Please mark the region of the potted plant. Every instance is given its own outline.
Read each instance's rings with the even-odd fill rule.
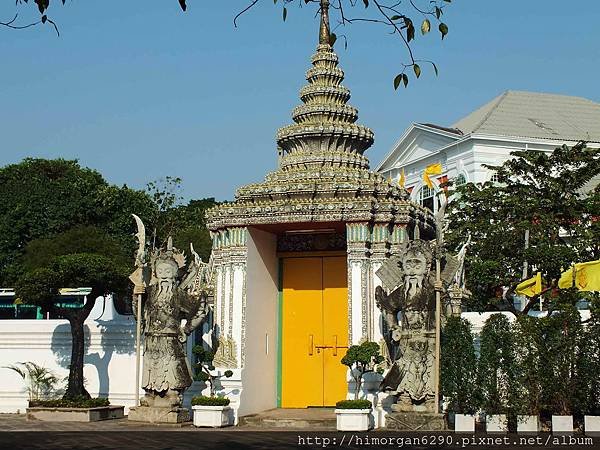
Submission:
[[[368,400],[359,398],[363,382],[363,378],[365,374],[376,370],[377,365],[383,362],[383,357],[380,353],[380,349],[377,343],[368,341],[358,345],[354,345],[349,348],[345,356],[342,358],[341,363],[347,366],[354,381],[354,400],[342,400],[336,403],[337,430],[342,431],[366,431],[372,428],[373,424],[371,413],[372,403]]]
[[[473,336],[469,322],[459,317],[449,317],[442,332],[440,364],[441,368],[441,388],[443,396],[447,398],[448,404],[447,411],[454,416],[454,426],[455,432],[474,433],[475,429],[475,419],[474,415],[478,408],[479,401],[476,389],[476,357],[473,342]]]
[[[56,398],[59,392],[55,387],[59,380],[53,372],[33,362],[29,361],[5,367],[19,374],[26,381],[29,400],[26,412],[28,419],[54,422],[65,421],[90,422],[102,420],[123,418],[124,414],[124,407],[110,405],[108,398],[92,398],[84,396],[78,396],[66,398]]]
[[[481,394],[481,406],[486,415],[486,432],[506,432],[510,429],[513,433],[516,429],[516,410],[519,394],[516,383],[519,378],[516,357],[516,342],[513,327],[505,315],[501,314],[493,314],[487,319],[480,336],[480,354],[477,373],[477,384],[480,388]]]
[[[209,396],[200,395],[192,398],[193,422],[194,426],[201,427],[221,427],[233,424],[233,411],[229,405],[231,400],[223,396],[216,396],[215,384],[222,376],[230,377],[234,374],[230,369],[221,374],[214,374],[215,368],[213,364],[214,353],[204,348],[204,345],[195,345],[192,350],[195,357],[195,363],[194,367],[196,371],[194,379],[208,383],[210,392]]]

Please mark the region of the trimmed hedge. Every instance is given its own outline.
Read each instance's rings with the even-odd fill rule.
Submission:
[[[33,400],[29,402],[29,407],[72,408],[92,408],[109,406],[111,402],[106,398],[91,398],[79,397],[81,398],[67,399],[39,400]]]
[[[336,403],[336,408],[341,409],[371,409],[372,405],[371,401],[362,399],[357,400],[341,400]]]
[[[226,406],[230,404],[230,399],[223,397],[196,396],[197,397],[193,397],[191,402],[192,406]]]

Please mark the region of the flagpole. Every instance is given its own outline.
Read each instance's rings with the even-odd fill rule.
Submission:
[[[440,334],[441,302],[441,294],[438,288],[436,290],[436,299],[435,322],[436,320],[435,339],[436,344],[435,347],[435,414],[439,413],[440,393],[440,359],[441,351]],[[440,263],[439,254],[436,258],[436,283],[439,287],[441,280],[441,263]]]
[[[441,377],[440,370],[441,344],[441,264],[441,260],[444,242],[444,216],[448,201],[443,190],[437,195],[441,195],[438,210],[435,214],[436,230],[436,250],[435,254],[436,274],[436,285],[435,292],[436,296],[435,325],[435,362],[434,367],[435,379],[435,401],[434,405],[436,414],[440,413],[440,381]]]
[[[141,325],[142,303],[142,294],[134,294],[137,295],[136,328],[136,370],[135,401],[135,405],[140,407],[140,358],[141,336]]]

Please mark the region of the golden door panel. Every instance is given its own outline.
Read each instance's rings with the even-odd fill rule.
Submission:
[[[287,258],[283,260],[283,297],[282,318],[283,322],[282,351],[282,381],[281,406],[288,408],[300,408],[312,405],[321,405],[323,400],[323,391],[322,354],[316,351],[315,346],[322,341],[322,328],[321,324],[322,310],[322,257],[314,258]]]
[[[331,347],[324,349],[324,397],[323,401],[325,406],[333,406],[338,401],[346,398],[347,388],[346,376],[347,368],[339,362],[345,354],[348,346],[348,310],[347,269],[346,257],[323,257],[323,328],[324,344]]]
[[[346,256],[333,257],[283,258],[282,353],[282,389],[281,407],[329,406],[346,397],[346,368],[339,362],[346,350],[348,333]]]

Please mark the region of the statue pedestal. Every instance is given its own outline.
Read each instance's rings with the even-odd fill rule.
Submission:
[[[406,431],[443,431],[448,429],[443,414],[438,414],[430,412],[402,411],[398,411],[393,408],[397,405],[392,405],[393,412],[390,412],[386,417],[386,429]]]
[[[176,424],[190,421],[190,417],[189,410],[185,408],[155,407],[139,406],[130,408],[129,411],[128,420],[131,421],[153,423],[161,423]]]

